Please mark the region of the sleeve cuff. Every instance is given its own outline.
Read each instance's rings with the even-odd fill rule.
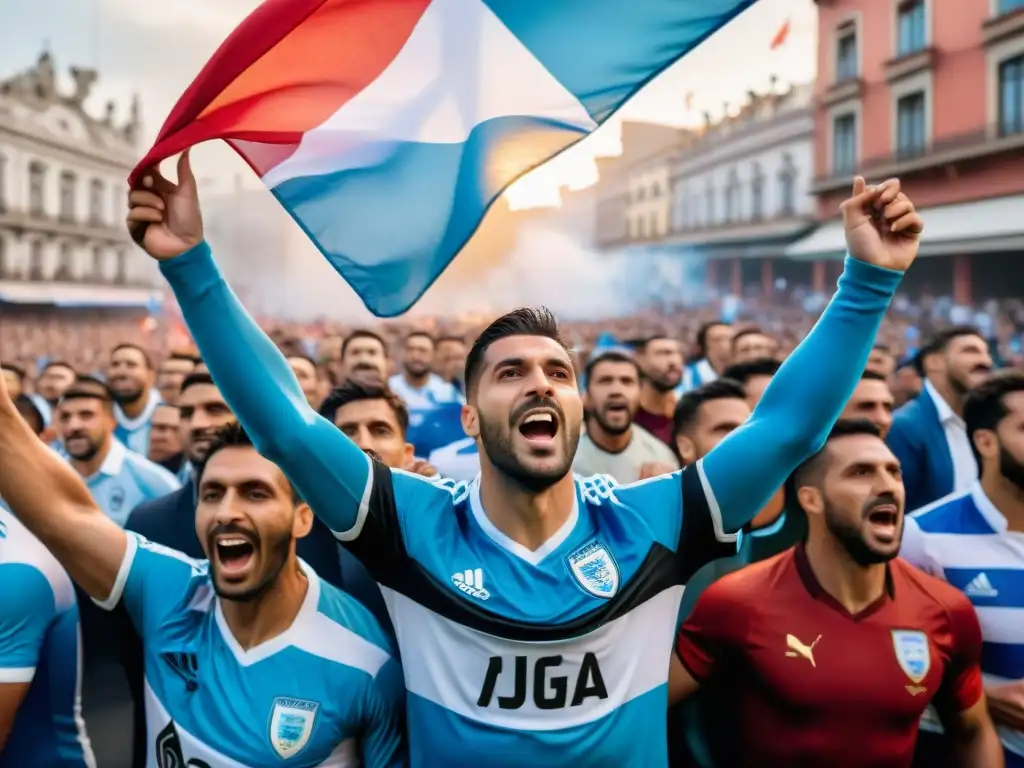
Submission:
[[[893,270],[868,263],[847,255],[844,262],[844,270],[843,275],[851,282],[859,287],[866,287],[892,294],[895,292],[904,275],[904,272]]]
[[[20,684],[32,682],[36,669],[35,667],[21,667],[19,668],[0,668],[0,684]]]
[[[106,599],[101,601],[93,598],[93,602],[102,609],[108,611],[114,610],[120,602],[138,547],[138,540],[135,534],[126,532],[126,550],[110,593]]]
[[[209,280],[211,276],[220,276],[212,256],[212,252],[208,243],[204,240],[191,249],[180,255],[160,262],[159,267],[162,274],[175,287],[189,288],[195,291],[204,280]]]

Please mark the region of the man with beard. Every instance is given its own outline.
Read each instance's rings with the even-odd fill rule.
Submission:
[[[721,321],[714,321],[703,324],[698,330],[696,341],[697,353],[694,359],[687,363],[679,388],[679,395],[709,383],[720,377],[721,373],[731,361],[733,329],[728,323]]]
[[[97,508],[80,479],[55,454],[40,443],[16,413],[5,390],[0,385],[0,491],[17,518],[54,554],[70,575],[102,608],[124,607],[144,642],[148,731],[147,766],[276,767],[286,760],[305,766],[354,764],[361,757],[367,768],[387,768],[404,765],[402,673],[386,636],[368,613],[352,599],[325,582],[296,556],[296,542],[309,532],[314,517],[280,470],[258,454],[238,425],[227,425],[215,438],[197,478],[199,496],[193,524],[209,560],[196,560],[118,528]]]
[[[160,262],[205,361],[261,453],[283,467],[301,494],[381,584],[407,672],[409,726],[413,765],[488,766],[640,765],[657,768],[667,763],[665,716],[672,637],[683,584],[697,568],[735,545],[730,533],[746,525],[794,468],[817,450],[859,378],[890,299],[916,255],[922,223],[895,179],[870,189],[860,177],[842,208],[850,257],[829,308],[780,370],[750,420],[690,469],[613,490],[577,482],[570,468],[582,425],[582,403],[573,360],[551,313],[542,308],[521,308],[496,319],[478,336],[467,358],[463,428],[480,446],[481,478],[467,485],[444,486],[372,461],[336,427],[310,409],[284,358],[227,287],[204,240],[196,181],[186,152],[179,160],[176,184],[149,170],[129,196],[128,226],[135,241]]]
[[[404,400],[411,412],[424,411],[446,403],[461,402],[462,397],[456,388],[433,371],[435,359],[435,342],[431,335],[423,331],[414,331],[406,336],[403,347],[402,362],[402,370],[389,378],[388,385],[393,392]]]
[[[655,336],[642,341],[636,346],[637,361],[642,375],[639,405],[632,421],[671,447],[672,431],[672,416],[678,396],[676,391],[683,377],[683,356],[679,342],[665,336]]]
[[[156,388],[159,393],[161,400],[165,403],[173,405],[177,403],[177,398],[181,391],[181,386],[186,376],[194,371],[198,360],[194,356],[176,351],[163,361],[159,367],[156,378]]]
[[[148,451],[150,421],[153,413],[161,401],[159,393],[155,387],[155,372],[152,360],[143,349],[133,344],[120,344],[112,350],[107,373],[107,382],[115,400],[114,413],[116,421],[116,438],[130,450],[145,456]]]
[[[942,577],[962,591],[973,604],[981,624],[984,643],[981,660],[989,706],[1003,742],[1008,768],[1024,767],[1024,373],[1008,372],[996,375],[969,392],[964,400],[964,419],[980,469],[980,479],[969,490],[949,496],[914,514],[907,522],[901,557],[927,571]]]
[[[82,376],[65,391],[58,405],[56,417],[57,429],[70,464],[84,480],[98,506],[119,526],[123,526],[133,508],[142,502],[158,498],[179,488],[180,484],[173,474],[139,454],[129,450],[115,436],[114,396],[105,384],[99,380]]]
[[[572,468],[579,475],[607,475],[624,484],[678,470],[678,462],[670,449],[648,432],[633,423],[633,417],[639,405],[640,391],[639,369],[634,359],[623,352],[607,351],[591,359],[585,370],[585,385],[586,433],[581,437]]]
[[[718,765],[775,767],[808,766],[903,768],[911,765],[920,715],[933,703],[953,737],[953,752],[962,768],[1001,768],[1002,751],[986,705],[980,669],[981,632],[970,602],[955,589],[898,559],[905,501],[898,462],[869,421],[838,422],[824,448],[798,469],[793,480],[797,496],[808,517],[808,539],[780,555],[721,578],[704,592],[681,630],[677,651],[685,671],[674,683],[673,697],[689,696],[704,684],[718,687],[729,707],[714,722],[720,730]]]
[[[894,397],[885,376],[868,368],[864,373],[853,394],[847,403],[840,417],[842,419],[865,419],[873,423],[878,429],[882,438],[886,438],[893,422]]]
[[[962,416],[964,396],[968,390],[984,381],[991,373],[993,363],[987,343],[975,327],[957,326],[943,331],[925,345],[920,355],[925,379],[922,394],[896,411],[891,429],[886,439],[902,466],[909,510],[917,509],[950,493],[967,490],[977,478],[977,468]]]
[[[186,462],[180,437],[180,411],[178,406],[164,402],[155,410],[151,422],[148,458],[155,463],[173,473],[181,480],[182,470]]]
[[[357,328],[342,342],[340,354],[341,380],[335,384],[340,385],[347,380],[355,380],[370,384],[383,384],[387,378],[388,362],[387,346],[382,337],[372,331]]]

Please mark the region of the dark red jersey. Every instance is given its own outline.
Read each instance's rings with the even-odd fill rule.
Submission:
[[[681,631],[677,650],[683,665],[701,683],[711,680],[730,704],[736,721],[715,724],[732,732],[722,764],[742,768],[748,766],[798,768],[904,768],[911,765],[920,718],[928,704],[934,704],[941,714],[963,711],[978,703],[983,693],[980,668],[981,630],[970,602],[959,591],[897,559],[888,564],[887,590],[879,600],[858,614],[851,614],[820,587],[800,546],[720,579],[703,593]]]

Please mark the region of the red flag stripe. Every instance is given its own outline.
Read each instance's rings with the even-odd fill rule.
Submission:
[[[303,133],[322,123],[351,98],[372,83],[400,52],[431,0],[266,0],[227,38],[175,106],[161,130],[155,145],[132,174],[132,181],[146,168],[194,144],[217,138],[233,138],[262,143],[298,144]],[[246,158],[254,167],[265,165]]]

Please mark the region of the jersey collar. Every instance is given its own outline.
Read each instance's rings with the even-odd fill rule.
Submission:
[[[121,472],[127,456],[127,448],[117,439],[111,438],[109,450],[106,456],[97,471],[96,475],[112,477],[117,475]]]
[[[1008,523],[1007,518],[1003,515],[989,498],[983,489],[979,480],[973,483],[970,490],[971,496],[976,508],[987,524],[992,528],[995,533],[1003,533],[1007,531],[1008,527]]]
[[[860,621],[874,614],[894,598],[894,583],[890,567],[886,563],[886,576],[885,589],[878,599],[853,615],[838,601],[823,588],[815,575],[807,557],[804,543],[800,542],[795,548],[794,557],[796,569],[806,589],[814,599],[854,621]]]
[[[317,613],[321,590],[319,577],[311,567],[300,559],[299,565],[308,580],[308,588],[302,605],[291,626],[280,634],[262,643],[247,650],[242,648],[232,633],[223,615],[220,598],[215,598],[215,621],[225,643],[241,666],[249,666],[269,657],[296,643],[292,641],[308,630],[306,626],[311,618]]]
[[[470,509],[478,525],[484,534],[498,546],[531,565],[537,566],[548,555],[559,547],[570,535],[575,528],[579,517],[578,489],[574,488],[573,507],[566,521],[549,539],[536,550],[532,550],[513,540],[495,527],[484,511],[480,497],[480,475],[470,485]]]

